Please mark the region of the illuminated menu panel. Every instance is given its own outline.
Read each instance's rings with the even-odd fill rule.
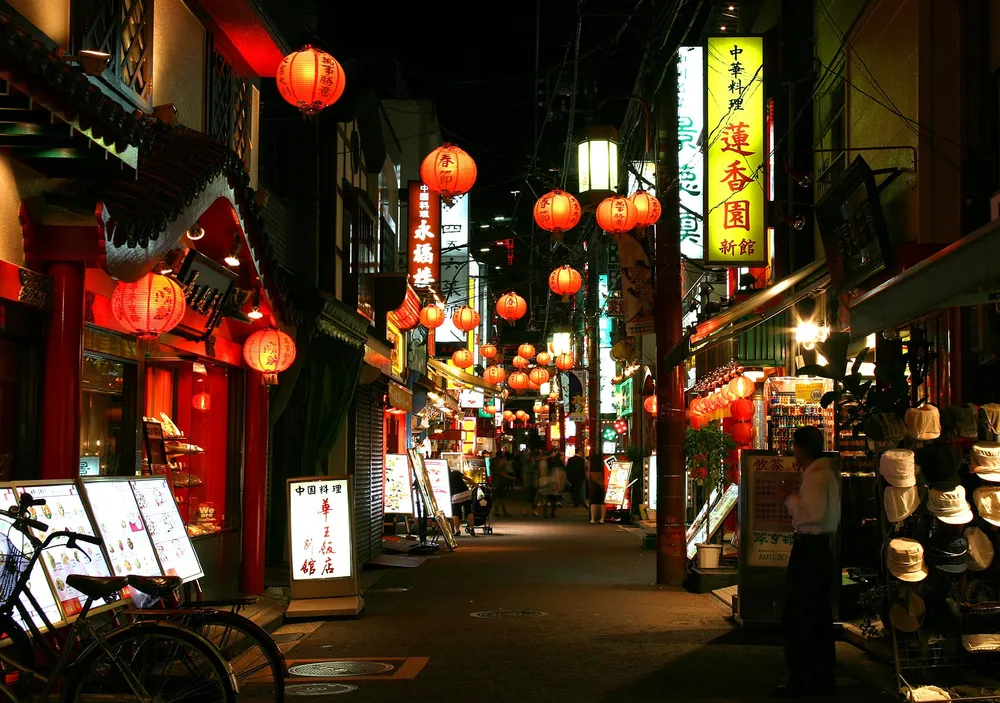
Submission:
[[[44,571],[41,560],[35,563],[26,588],[35,599],[46,617],[53,626],[57,626],[64,621],[52,589]],[[0,515],[0,532],[8,537],[12,546],[23,554],[30,555],[34,547],[21,532],[11,529],[12,519]],[[12,487],[0,487],[0,508],[6,509],[15,506],[18,500]],[[21,601],[36,626],[43,627],[44,623],[27,598],[22,597]],[[17,624],[26,625],[17,610],[11,613]],[[3,542],[2,549],[5,563],[9,546],[7,542]]]
[[[349,483],[346,478],[333,479],[289,481],[289,508],[292,578],[298,581],[344,578],[352,576],[352,542]]]
[[[204,575],[199,559],[184,525],[165,478],[159,477],[130,480],[135,500],[155,549],[164,573],[171,576],[178,576],[185,582],[200,578]]]
[[[407,456],[396,454],[387,454],[385,461],[384,514],[412,514],[413,508],[411,491],[412,481],[410,474],[409,464]]]
[[[64,617],[69,618],[79,613],[87,597],[67,585],[65,580],[71,573],[97,577],[111,577],[111,569],[100,547],[96,545],[81,543],[80,547],[84,552],[63,546],[52,546],[44,552],[42,559],[45,570],[54,589]],[[34,498],[44,498],[47,504],[30,508],[31,517],[47,524],[50,531],[70,531],[92,536],[97,536],[74,482],[42,484],[15,484],[19,496],[26,492]],[[105,599],[94,599],[95,608],[110,605],[118,599],[112,596]],[[33,531],[36,537],[44,539],[45,533]]]
[[[115,575],[124,576],[135,574],[146,576],[159,576],[163,573],[156,558],[153,545],[128,480],[116,481],[85,481],[83,487]]]
[[[449,478],[449,462],[444,459],[425,459],[425,463],[430,486],[438,506],[438,509],[442,511],[445,517],[452,518],[452,505]]]

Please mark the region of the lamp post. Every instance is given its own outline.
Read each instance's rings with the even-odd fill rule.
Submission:
[[[608,195],[616,192],[619,184],[618,169],[618,132],[613,126],[593,126],[586,129],[581,141],[577,142],[578,192],[594,205]]]

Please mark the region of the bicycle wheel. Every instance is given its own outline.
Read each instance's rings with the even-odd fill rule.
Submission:
[[[238,683],[241,701],[253,699],[281,702],[284,698],[286,668],[284,658],[279,648],[267,631],[249,619],[236,613],[222,611],[206,610],[195,615],[187,616],[184,621],[186,625],[200,634],[217,647],[232,667]]]
[[[175,623],[163,622],[138,622],[115,630],[105,636],[104,646],[97,642],[92,642],[71,667],[67,676],[63,696],[64,703],[85,703],[89,701],[137,701],[163,703],[236,703],[237,688],[231,669],[217,649],[198,634]]]
[[[3,655],[26,668],[32,668],[35,661],[33,648],[29,636],[21,625],[16,622],[11,616],[0,614],[0,634],[3,638],[2,651]],[[0,673],[6,674],[15,672],[16,668],[0,659]]]

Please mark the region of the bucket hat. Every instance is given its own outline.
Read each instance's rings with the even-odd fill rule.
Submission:
[[[927,563],[942,571],[950,573],[961,573],[967,570],[968,542],[963,535],[950,534],[948,530],[936,530],[932,536],[925,550],[925,556]]]
[[[955,525],[966,524],[972,521],[974,517],[970,504],[967,500],[964,486],[959,485],[951,489],[947,490],[932,488],[928,490],[928,509],[942,522]]]
[[[984,480],[994,482],[1000,482],[1000,442],[990,441],[982,441],[974,444],[971,451],[970,460],[970,470]]]
[[[910,449],[890,449],[883,453],[880,460],[879,470],[884,479],[891,485],[903,488],[916,485],[914,454]]]
[[[976,509],[980,517],[989,523],[996,526],[1000,526],[1000,486],[992,486],[983,486],[975,489],[973,493],[973,501],[976,505]]]
[[[994,555],[994,547],[992,542],[988,536],[981,530],[977,527],[971,526],[965,530],[964,535],[968,543],[967,563],[970,571],[982,571],[988,568],[992,562]]]
[[[902,588],[898,598],[892,605],[889,612],[889,620],[893,627],[899,631],[909,633],[917,631],[923,625],[926,609],[924,602],[911,588]]]
[[[884,492],[884,507],[888,521],[895,523],[901,522],[913,514],[920,503],[919,493],[916,486],[903,487],[887,486]]]
[[[915,439],[922,441],[937,439],[941,433],[940,413],[937,407],[929,404],[925,404],[917,408],[911,408],[906,411],[905,420],[909,435]]]
[[[943,490],[950,490],[959,485],[959,456],[956,450],[949,444],[937,443],[931,443],[918,450],[915,455],[915,461],[929,486]]]
[[[897,578],[906,582],[918,582],[924,580],[927,576],[929,571],[924,558],[924,549],[922,544],[914,539],[906,538],[897,538],[890,541],[887,552],[887,563],[889,571]]]

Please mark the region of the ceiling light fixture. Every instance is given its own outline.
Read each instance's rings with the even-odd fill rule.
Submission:
[[[233,246],[229,255],[224,258],[224,263],[231,267],[240,267],[240,261],[239,257],[242,247],[238,236],[235,236],[233,242]]]
[[[252,309],[247,315],[248,318],[252,320],[258,320],[264,317],[263,313],[259,311],[260,301],[260,294],[259,290],[253,294]]]
[[[187,238],[191,241],[197,241],[201,239],[205,236],[205,230],[196,223],[193,227],[189,228],[186,233]]]

